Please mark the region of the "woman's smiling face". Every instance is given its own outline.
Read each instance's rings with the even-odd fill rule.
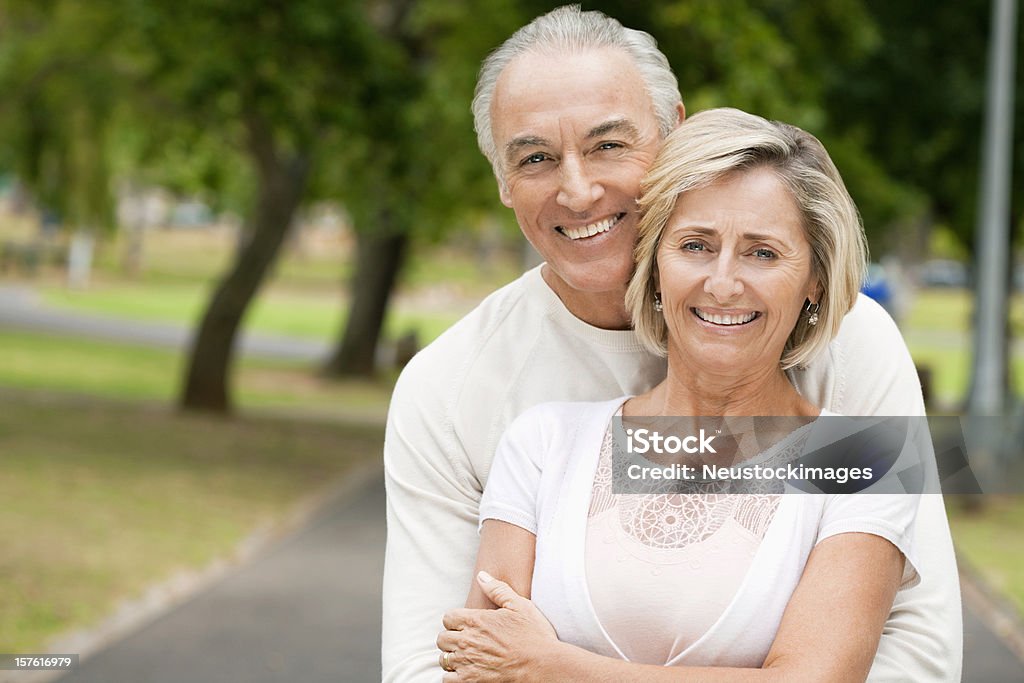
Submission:
[[[769,167],[758,167],[729,174],[708,186],[680,195],[657,250],[658,279],[668,332],[669,361],[682,367],[735,375],[737,381],[779,364],[787,340],[797,322],[805,301],[818,299],[817,282],[811,270],[811,249],[803,228],[800,211],[788,188]]]

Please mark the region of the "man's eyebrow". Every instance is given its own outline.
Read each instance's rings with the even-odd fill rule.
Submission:
[[[505,156],[507,160],[513,160],[518,151],[523,148],[530,147],[540,147],[549,146],[549,140],[535,136],[522,136],[513,139],[505,145]]]
[[[630,120],[623,118],[613,119],[592,128],[587,135],[587,139],[601,137],[613,133],[618,133],[634,137],[639,137],[639,132],[636,126]]]

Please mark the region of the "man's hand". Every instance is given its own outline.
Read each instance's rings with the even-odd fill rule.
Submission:
[[[544,654],[548,654],[559,645],[556,633],[551,625],[532,601],[518,594],[505,582],[495,579],[482,570],[476,577],[483,591],[499,609],[457,609],[447,612],[442,619],[446,630],[440,633],[436,641],[441,653],[438,663],[451,669],[443,678],[444,683],[541,680],[539,663]]]

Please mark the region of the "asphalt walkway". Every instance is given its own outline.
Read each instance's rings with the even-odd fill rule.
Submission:
[[[88,658],[77,671],[59,679],[63,683],[272,683],[291,681],[310,683],[368,682],[380,680],[381,582],[385,534],[383,477],[379,475],[362,488],[334,498],[302,528],[135,633]]]
[[[178,349],[186,348],[191,341],[192,330],[186,326],[148,321],[140,321],[74,311],[48,306],[31,287],[23,285],[0,284],[0,329],[39,331],[61,336],[106,340],[145,346]],[[320,361],[327,358],[330,350],[326,342],[242,331],[238,343],[242,355],[292,360]]]

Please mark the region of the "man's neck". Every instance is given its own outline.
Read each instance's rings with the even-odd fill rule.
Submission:
[[[631,319],[624,304],[626,289],[625,283],[621,288],[606,291],[593,292],[577,290],[571,287],[560,278],[552,273],[546,264],[541,270],[542,278],[559,298],[563,304],[575,317],[597,328],[608,330],[624,330],[631,329]]]

